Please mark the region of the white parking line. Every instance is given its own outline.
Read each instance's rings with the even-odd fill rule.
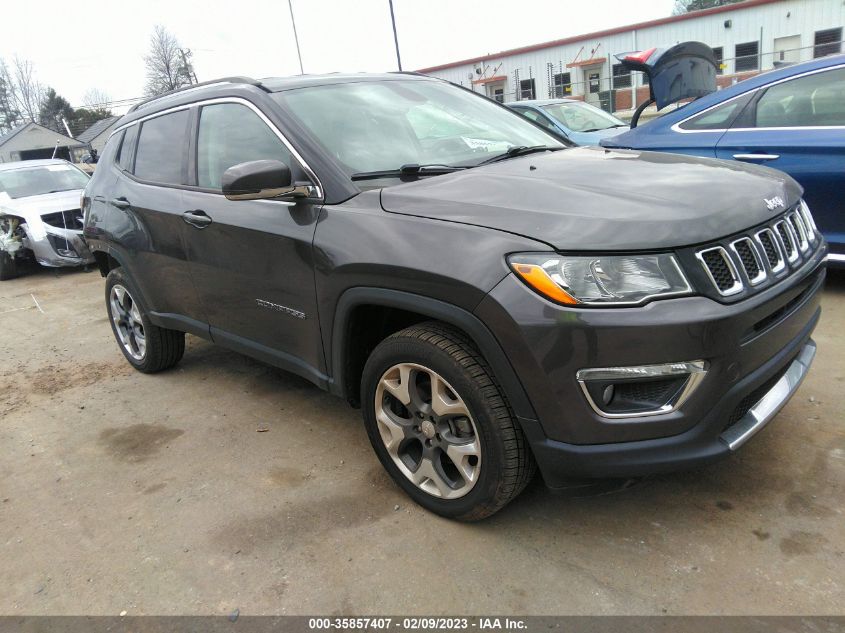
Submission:
[[[32,294],[30,295],[34,302],[37,309],[43,314],[45,313],[43,309],[42,309],[34,295],[35,294]]]

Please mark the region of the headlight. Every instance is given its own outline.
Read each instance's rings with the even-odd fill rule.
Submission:
[[[554,301],[568,305],[637,305],[652,299],[691,294],[692,290],[673,254],[570,256],[562,256],[555,254],[529,253],[512,255],[508,259],[510,266],[523,281],[540,294]]]
[[[808,235],[810,242],[814,242],[817,238],[818,232],[817,228],[809,208],[805,201],[801,198],[800,205],[800,214],[807,227],[809,235]]]

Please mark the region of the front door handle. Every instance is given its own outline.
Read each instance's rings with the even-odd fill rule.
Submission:
[[[120,209],[126,209],[130,207],[130,203],[127,199],[123,197],[119,197],[111,200],[110,204]]]
[[[205,228],[212,223],[212,219],[202,210],[194,210],[183,213],[182,217],[185,222],[199,229]]]
[[[774,154],[756,153],[749,153],[745,154],[741,153],[739,154],[734,154],[733,158],[737,160],[755,162],[762,162],[774,160],[778,159],[779,155]]]

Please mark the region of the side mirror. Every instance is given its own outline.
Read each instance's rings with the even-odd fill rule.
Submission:
[[[237,164],[226,170],[222,177],[222,191],[228,200],[246,200],[274,198],[279,196],[302,197],[308,197],[308,188],[303,186],[293,186],[290,169],[282,162],[275,160],[257,160]]]

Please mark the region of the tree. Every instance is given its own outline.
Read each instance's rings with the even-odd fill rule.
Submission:
[[[716,7],[737,3],[743,0],[675,0],[675,4],[672,12],[673,16],[701,10]]]
[[[62,118],[66,121],[70,121],[74,119],[74,110],[65,98],[57,94],[53,88],[48,88],[45,93],[39,109],[38,121],[42,125],[65,135],[66,131]]]
[[[109,94],[97,88],[89,88],[83,96],[83,104],[85,108],[93,110],[102,109],[107,109],[111,102],[111,98]]]
[[[9,74],[8,69],[4,60],[0,59],[0,134],[7,132],[16,126],[21,122],[21,116],[14,103],[13,87],[9,82]]]
[[[144,59],[147,71],[147,83],[144,91],[149,97],[195,83],[192,69],[189,61],[191,52],[182,49],[176,37],[161,25],[157,25],[151,37],[149,54]]]
[[[26,121],[38,121],[41,105],[44,98],[44,91],[42,86],[35,77],[33,65],[31,61],[15,57],[11,69],[4,61],[0,63],[0,72],[11,110],[18,114],[18,123]]]

